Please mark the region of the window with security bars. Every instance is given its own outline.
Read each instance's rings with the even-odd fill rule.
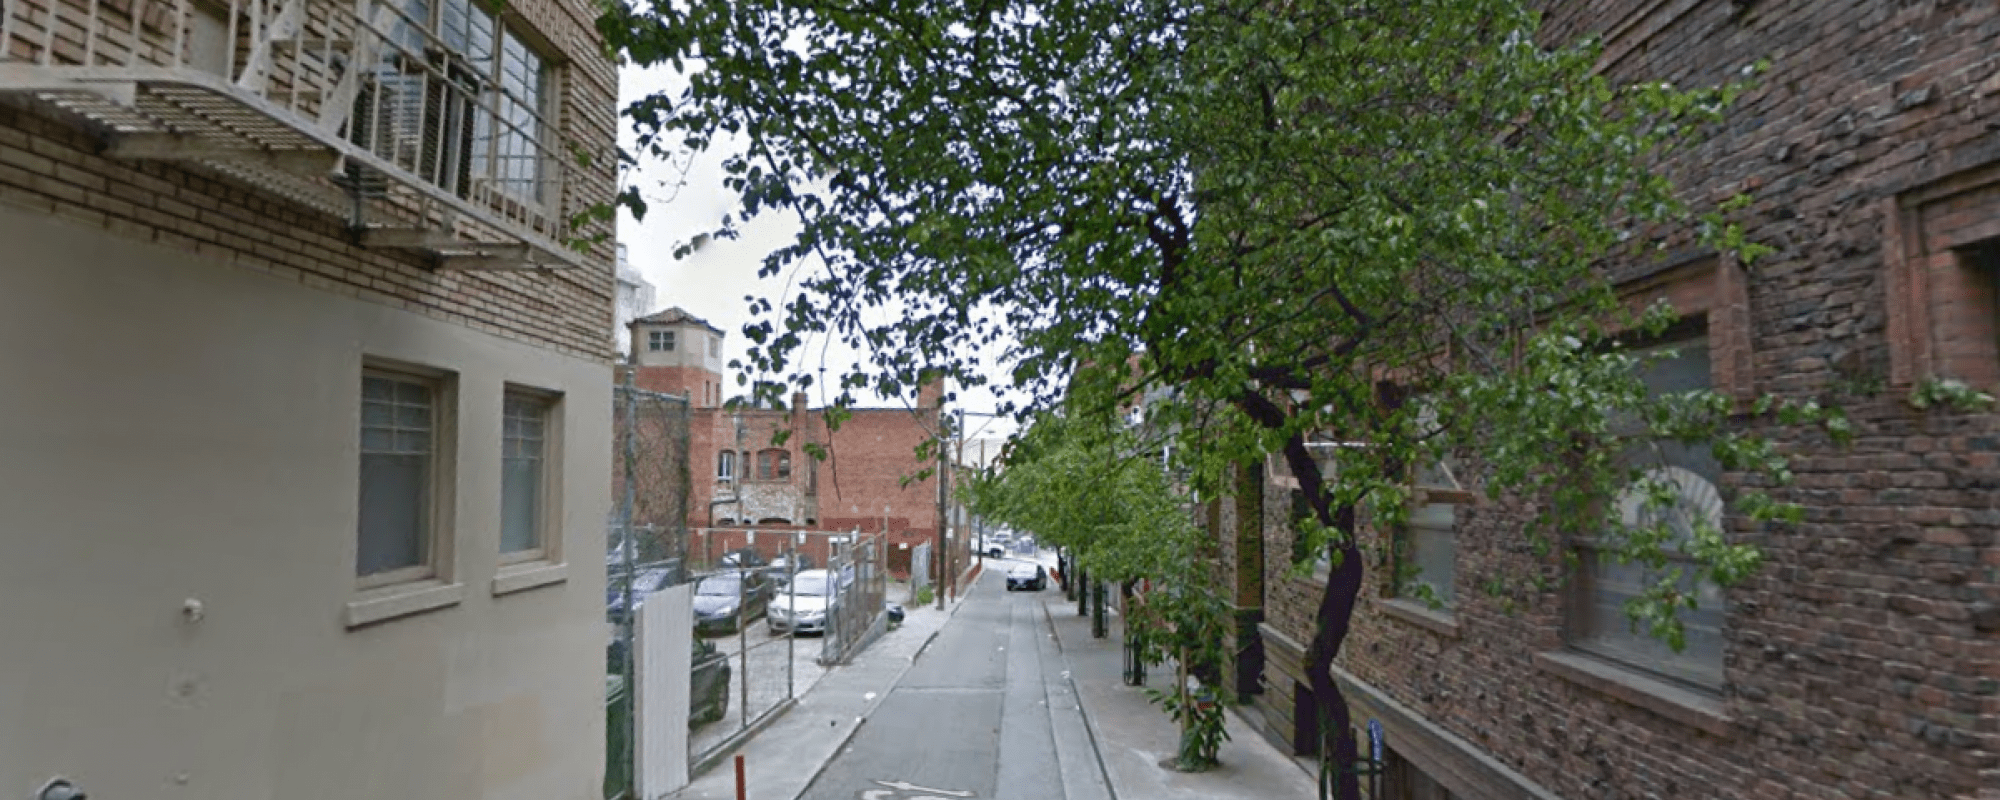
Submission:
[[[1722,589],[1711,582],[1682,578],[1680,589],[1693,598],[1695,606],[1681,612],[1686,644],[1680,653],[1630,622],[1624,605],[1675,570],[1687,576],[1696,563],[1683,549],[1696,524],[1722,528],[1724,505],[1718,488],[1722,469],[1706,446],[1664,442],[1626,454],[1627,463],[1641,470],[1644,483],[1667,487],[1675,497],[1667,508],[1649,507],[1643,500],[1647,487],[1636,485],[1616,499],[1617,511],[1628,526],[1666,522],[1673,535],[1664,548],[1668,561],[1658,569],[1638,563],[1619,563],[1602,552],[1594,540],[1579,540],[1568,636],[1572,647],[1644,672],[1707,691],[1718,691],[1723,681],[1723,642],[1727,605]],[[1640,356],[1658,356],[1644,367],[1641,378],[1654,396],[1711,387],[1711,361],[1707,337],[1697,336],[1639,351]]]
[[[516,561],[543,556],[546,552],[546,519],[549,434],[554,403],[553,399],[544,395],[520,391],[509,391],[503,399],[503,430],[500,553]]]
[[[385,36],[378,60],[355,101],[347,138],[425,180],[462,197],[487,199],[496,191],[516,201],[542,206],[549,201],[543,179],[546,156],[542,151],[553,97],[549,65],[520,35],[507,27],[497,13],[476,0],[405,0],[379,5],[375,23]]]
[[[361,400],[358,545],[356,569],[363,585],[379,585],[434,576],[435,543],[440,382],[426,377],[371,370],[363,374]]]

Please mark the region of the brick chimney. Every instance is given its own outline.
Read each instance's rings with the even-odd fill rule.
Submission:
[[[944,400],[944,379],[940,376],[924,382],[919,386],[917,404],[917,408],[921,410],[935,409],[941,406]]]

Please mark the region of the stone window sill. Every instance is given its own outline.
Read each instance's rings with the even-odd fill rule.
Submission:
[[[435,579],[431,579],[368,590],[345,604],[344,624],[351,629],[457,605],[463,600],[465,592],[463,583],[448,583]]]
[[[1402,598],[1384,598],[1375,601],[1376,607],[1386,616],[1427,630],[1438,635],[1454,639],[1460,637],[1460,627],[1453,613],[1447,609],[1433,609],[1424,603]]]
[[[568,564],[538,560],[510,565],[503,567],[492,581],[491,593],[495,597],[566,582],[568,575]]]
[[[1727,715],[1722,700],[1623,668],[1601,659],[1576,652],[1556,651],[1539,653],[1534,657],[1539,669],[1575,684],[1723,739],[1731,738],[1734,731],[1733,720]]]

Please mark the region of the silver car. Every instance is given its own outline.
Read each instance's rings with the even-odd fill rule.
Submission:
[[[769,630],[775,634],[790,631],[801,633],[825,633],[828,615],[837,603],[830,573],[826,570],[807,570],[796,574],[793,579],[770,603],[766,614]]]

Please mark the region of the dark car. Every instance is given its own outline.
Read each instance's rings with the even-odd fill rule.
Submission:
[[[689,722],[691,727],[721,719],[727,713],[731,669],[727,655],[722,653],[711,643],[697,638],[691,643],[690,710]],[[625,671],[626,641],[621,637],[613,637],[607,647],[607,673],[621,677]]]
[[[1033,591],[1041,591],[1047,588],[1047,574],[1045,568],[1037,564],[1017,564],[1009,569],[1006,576],[1006,587],[1009,592],[1017,589]]]
[[[770,597],[769,585],[761,571],[718,572],[705,577],[697,584],[692,602],[697,631],[701,633],[720,633],[736,631],[746,622],[765,615]]]
[[[686,581],[685,573],[678,559],[667,563],[643,567],[634,571],[631,578],[632,599],[631,606],[635,610],[642,605],[646,597],[659,590]],[[626,609],[622,599],[624,575],[614,572],[607,577],[607,619],[614,624],[624,624]]]
[[[750,569],[761,568],[767,565],[767,560],[753,547],[744,547],[725,553],[719,561],[719,566],[723,568],[736,569]]]
[[[727,655],[720,653],[713,643],[697,639],[693,644],[690,695],[690,726],[721,720],[727,712],[729,701],[730,668]]]
[[[797,562],[796,566],[790,563],[785,555],[780,555],[772,559],[770,563],[763,568],[763,572],[773,584],[782,584],[787,581],[792,574],[814,569],[814,562],[810,555],[801,553],[797,557]]]

